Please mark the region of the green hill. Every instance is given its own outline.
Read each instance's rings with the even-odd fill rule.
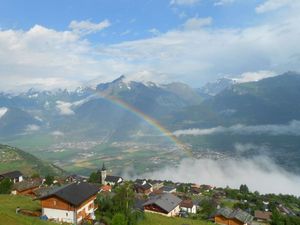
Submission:
[[[54,175],[61,174],[63,171],[49,163],[43,161],[30,154],[23,151],[14,147],[13,147],[6,145],[0,145],[0,173],[12,170],[19,170],[24,174],[29,176],[35,173],[39,173],[41,175],[45,175],[50,174]]]
[[[19,207],[22,209],[32,210],[36,210],[40,209],[40,206],[38,201],[33,201],[31,198],[23,196],[1,195],[0,196],[0,224],[15,225],[49,225],[53,225],[57,223],[55,223],[43,221],[38,218],[31,217],[18,214],[15,213],[16,208]]]

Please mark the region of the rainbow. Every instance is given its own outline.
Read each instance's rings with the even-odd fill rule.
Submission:
[[[161,133],[162,135],[166,137],[173,143],[181,150],[185,152],[189,157],[193,157],[193,154],[191,150],[187,145],[183,143],[170,131],[162,125],[156,120],[147,115],[138,109],[134,107],[126,102],[114,96],[102,95],[98,93],[99,96],[107,100],[113,104],[131,113],[132,113],[141,119],[146,122]]]

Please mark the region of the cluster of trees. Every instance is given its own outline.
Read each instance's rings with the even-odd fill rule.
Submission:
[[[280,214],[277,210],[274,210],[272,214],[272,220],[271,225],[299,225],[300,223],[300,217],[294,216],[288,216]]]
[[[142,212],[134,208],[134,194],[132,184],[128,182],[123,183],[125,184],[119,186],[115,188],[114,196],[108,195],[100,195],[97,200],[99,206],[100,220],[104,220],[107,223],[114,225],[136,225],[139,220],[143,219],[144,216]]]
[[[13,184],[13,182],[8,178],[3,179],[0,183],[0,194],[10,194]]]

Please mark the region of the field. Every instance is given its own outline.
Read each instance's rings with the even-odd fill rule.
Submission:
[[[170,218],[155,214],[148,213],[145,215],[145,219],[138,224],[141,225],[184,225],[182,224],[191,225],[212,225],[213,223],[206,221],[196,220],[180,218]]]
[[[0,195],[0,224],[3,225],[54,225],[55,223],[48,222],[42,221],[38,218],[36,218],[25,216],[18,214],[15,213],[16,208],[19,207],[22,209],[35,210],[39,209],[39,201],[34,201],[30,198],[22,196]]]

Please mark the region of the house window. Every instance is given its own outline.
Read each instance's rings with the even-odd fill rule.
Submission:
[[[68,217],[68,213],[66,213],[66,217]]]

